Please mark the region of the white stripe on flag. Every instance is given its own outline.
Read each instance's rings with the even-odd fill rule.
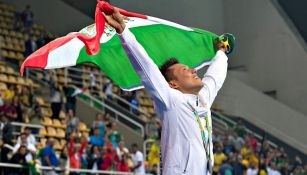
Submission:
[[[77,38],[74,38],[65,44],[50,52],[48,56],[47,65],[45,69],[57,68],[64,67],[72,66],[76,65],[77,60],[81,49],[84,47],[84,43]]]
[[[192,31],[194,30],[190,28],[176,23],[162,19],[150,16],[146,16],[148,17],[148,20],[162,24],[178,28],[183,30]]]

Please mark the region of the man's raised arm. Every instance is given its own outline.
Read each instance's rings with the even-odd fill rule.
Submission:
[[[209,67],[202,80],[204,84],[204,86],[201,91],[201,97],[199,98],[203,98],[207,103],[208,107],[212,107],[211,106],[219,90],[222,86],[226,77],[228,64],[228,58],[224,52],[223,50],[218,50]]]
[[[107,19],[108,24],[115,28],[120,38],[122,44],[131,63],[138,74],[142,78],[142,83],[146,89],[153,97],[158,103],[164,105],[167,107],[171,105],[170,89],[171,89],[156,64],[154,63],[145,50],[138,42],[133,34],[129,30],[125,25],[121,16],[117,10],[111,15],[105,15],[106,21]]]

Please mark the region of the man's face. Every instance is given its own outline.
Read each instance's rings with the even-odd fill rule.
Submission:
[[[21,135],[21,143],[26,144],[27,142],[27,136],[25,135]]]
[[[198,93],[203,86],[203,82],[201,80],[198,76],[195,69],[190,69],[187,65],[181,64],[177,63],[179,64],[175,64],[170,67],[169,67],[168,71],[171,77],[171,79],[169,82],[170,86],[175,89],[179,90],[184,93]]]

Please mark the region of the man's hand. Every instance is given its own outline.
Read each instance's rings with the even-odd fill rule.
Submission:
[[[106,21],[111,27],[115,28],[116,32],[120,34],[124,31],[125,27],[125,22],[123,21],[124,17],[120,14],[117,8],[116,7],[113,14],[104,14],[104,16],[106,20]]]
[[[228,49],[226,48],[225,47],[223,42],[221,42],[217,37],[214,41],[214,45],[216,49],[216,50],[220,50],[224,52]]]

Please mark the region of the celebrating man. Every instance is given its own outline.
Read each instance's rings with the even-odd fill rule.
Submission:
[[[215,98],[225,79],[227,71],[228,59],[224,52],[228,51],[229,47],[226,48],[223,43],[219,42],[216,43],[217,52],[204,77],[200,79],[194,70],[183,64],[180,64],[177,60],[173,58],[168,61],[159,69],[133,35],[125,25],[123,18],[117,10],[111,14],[105,14],[106,21],[110,26],[114,27],[119,35],[122,44],[134,68],[142,80],[142,83],[147,91],[153,96],[156,113],[161,116],[162,126],[161,146],[162,160],[162,169],[163,175],[180,175],[184,174],[195,175],[200,175],[211,174],[213,163],[212,125],[210,108]]]

